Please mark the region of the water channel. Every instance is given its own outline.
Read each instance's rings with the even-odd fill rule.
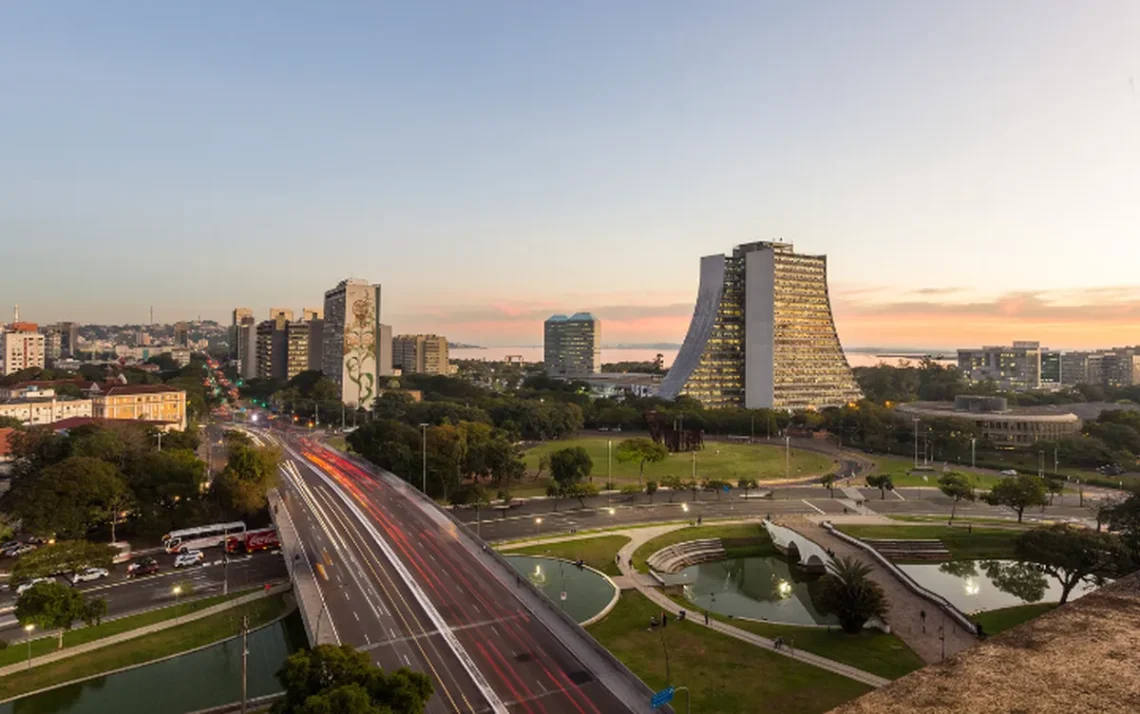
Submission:
[[[904,564],[897,566],[924,587],[946,598],[963,612],[971,613],[1039,602],[1059,602],[1062,587],[1056,579],[1040,573],[1032,564],[1013,560],[969,560],[935,564]],[[1094,584],[1081,583],[1074,588],[1068,599],[1076,599],[1096,589]]]
[[[597,615],[612,601],[618,589],[607,577],[587,568],[579,568],[574,564],[560,559],[535,556],[507,555],[506,559],[522,575],[526,577],[552,601],[578,622],[584,622]]]
[[[767,556],[735,559],[705,563],[691,566],[670,577],[671,582],[682,584],[685,597],[697,608],[729,616],[801,625],[819,625],[834,624],[836,620],[819,612],[812,602],[811,591],[820,576],[804,574],[783,557]]]
[[[241,639],[234,638],[199,651],[164,661],[58,688],[0,705],[0,714],[154,714],[182,714],[240,700]],[[248,690],[250,698],[276,693],[282,690],[274,675],[289,654],[307,644],[299,615],[295,613],[285,619],[252,632],[249,637]]]

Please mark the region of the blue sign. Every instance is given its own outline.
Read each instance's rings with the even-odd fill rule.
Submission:
[[[671,702],[674,696],[675,690],[674,686],[669,686],[653,695],[651,702],[651,706],[655,709]]]
[[[726,493],[730,492],[731,488],[731,486],[727,484],[725,484],[722,488],[725,493]]]

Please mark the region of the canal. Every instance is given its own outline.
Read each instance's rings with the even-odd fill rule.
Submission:
[[[0,714],[154,714],[181,714],[237,701],[241,692],[241,639],[234,638],[199,651],[164,661],[58,688],[0,705]],[[299,615],[295,613],[285,619],[252,632],[249,637],[248,692],[251,698],[275,693],[282,690],[274,675],[289,654],[307,644]]]

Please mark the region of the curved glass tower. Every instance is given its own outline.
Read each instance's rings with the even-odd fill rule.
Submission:
[[[656,395],[670,399],[684,393],[711,407],[743,406],[748,408],[815,409],[847,403],[862,396],[841,347],[831,314],[826,275],[826,257],[797,254],[789,243],[756,242],[737,246],[731,256],[717,255],[702,257],[699,289],[693,318],[678,356]]]

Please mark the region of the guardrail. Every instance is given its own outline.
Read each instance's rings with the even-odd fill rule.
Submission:
[[[671,712],[671,708],[651,709],[648,704],[655,692],[608,650],[584,630],[578,622],[568,615],[525,577],[519,577],[518,571],[494,548],[490,547],[464,523],[454,516],[449,510],[440,508],[437,503],[396,475],[354,455],[348,454],[338,454],[366,471],[378,474],[401,493],[431,506],[434,512],[446,518],[478,546],[482,546],[482,553],[495,562],[507,579],[514,577],[518,586],[524,588],[538,598],[518,598],[523,605],[539,616],[530,603],[536,600],[544,606],[546,615],[558,620],[579,634],[578,641],[590,648],[595,655],[603,660],[631,686],[643,695],[640,703],[624,701],[627,706],[647,714],[665,711]],[[557,638],[573,652],[573,644]],[[548,626],[548,630],[558,638],[557,632]]]
[[[844,541],[870,554],[879,564],[890,572],[915,594],[931,602],[963,627],[968,633],[976,634],[977,626],[969,617],[945,598],[927,589],[919,584],[910,576],[888,559],[868,544],[835,528],[830,522],[824,521],[821,525],[833,535]]]

